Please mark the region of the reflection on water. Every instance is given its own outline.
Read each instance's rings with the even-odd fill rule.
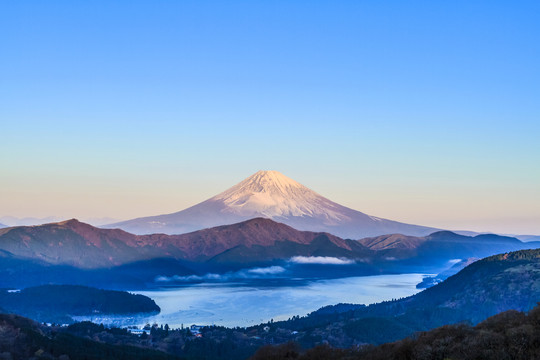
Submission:
[[[213,324],[231,327],[256,325],[271,320],[285,320],[295,315],[305,315],[326,305],[344,303],[368,304],[408,296],[418,292],[415,286],[422,281],[424,274],[402,274],[398,275],[387,275],[356,277],[305,282],[298,286],[288,286],[272,287],[249,284],[230,283],[210,284],[206,283],[188,286],[148,291],[135,291],[151,298],[161,307],[161,313],[155,316],[140,318],[92,319],[95,321],[120,325],[153,323],[166,324],[174,328],[194,324],[209,325]]]

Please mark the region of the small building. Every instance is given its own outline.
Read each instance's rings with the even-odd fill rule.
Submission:
[[[128,331],[129,332],[135,335],[141,336],[143,334],[149,334],[149,331],[144,329],[127,329]]]
[[[195,335],[200,334],[201,329],[205,326],[198,325],[194,325],[196,324],[190,326],[190,331]]]

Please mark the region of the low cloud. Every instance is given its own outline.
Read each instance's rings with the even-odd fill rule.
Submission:
[[[255,268],[247,270],[247,273],[251,274],[262,275],[272,275],[281,273],[286,272],[284,268],[280,266],[269,266],[271,267],[259,268]]]
[[[255,279],[270,278],[286,271],[286,269],[280,266],[271,266],[269,267],[244,269],[234,272],[229,272],[222,274],[209,273],[201,276],[197,275],[182,276],[176,275],[168,277],[166,276],[159,276],[155,278],[155,282],[187,282],[210,281],[226,281],[246,279]]]
[[[214,280],[220,280],[224,277],[222,276],[223,275],[210,273],[203,276],[196,275],[182,276],[176,275],[168,277],[169,276],[159,276],[155,278],[156,283],[157,282],[191,282],[195,281]]]
[[[346,265],[353,264],[356,262],[350,259],[333,257],[321,256],[312,256],[308,257],[302,256],[295,256],[290,259],[291,262],[298,264],[318,264],[341,265]]]

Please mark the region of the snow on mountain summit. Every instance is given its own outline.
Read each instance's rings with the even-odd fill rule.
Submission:
[[[134,219],[110,225],[106,227],[118,227],[127,231],[142,234],[159,233],[178,234],[205,228],[236,223],[258,217],[268,218],[288,225],[299,230],[322,231],[346,238],[358,239],[364,237],[395,233],[401,233],[407,235],[422,236],[432,233],[438,229],[402,223],[368,215],[333,202],[312,190],[277,171],[259,171],[231,188],[207,200],[181,211],[175,213]]]
[[[247,216],[263,216],[273,218],[287,216],[323,216],[329,220],[334,220],[338,221],[347,219],[347,217],[334,209],[337,205],[301,184],[289,178],[277,171],[258,171],[258,172],[222,193],[210,199],[210,201],[222,201],[227,207],[222,211]]]

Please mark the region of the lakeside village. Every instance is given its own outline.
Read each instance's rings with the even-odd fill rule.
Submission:
[[[132,334],[139,335],[137,336],[150,335],[152,330],[153,329],[158,329],[168,331],[170,330],[169,325],[167,324],[159,326],[156,322],[151,326],[148,322],[143,328],[139,328],[135,326],[128,326],[124,328]],[[201,330],[204,326],[194,324],[187,328],[187,329],[193,336],[198,337],[202,337]],[[184,327],[182,323],[180,330],[184,330]]]
[[[144,327],[140,328],[134,325],[125,326],[120,329],[125,329],[128,333],[139,336],[151,335],[152,331],[158,330],[167,331],[167,332],[172,330],[168,324],[162,325],[155,323],[151,325],[148,322]],[[180,328],[175,330],[184,331],[196,337],[202,337],[201,329],[208,327],[216,327],[213,325],[196,325],[194,324],[184,329],[183,323]],[[60,324],[44,322],[43,325],[52,328],[60,327],[61,328],[67,328],[73,324]],[[102,326],[107,329],[118,328],[113,325],[108,325],[98,324]],[[264,331],[268,332],[270,328],[268,326],[264,326]],[[90,322],[94,324],[98,323],[91,321],[81,321],[84,322]]]
[[[132,325],[117,327],[113,325],[105,325],[89,321],[82,321],[71,324],[65,324],[43,323],[54,331],[63,331],[102,342],[145,345],[168,351],[172,348],[180,347],[184,349],[187,344],[197,340],[204,342],[208,341],[219,344],[233,343],[240,346],[255,347],[270,344],[279,344],[297,340],[306,335],[303,331],[297,331],[289,327],[293,324],[295,320],[300,320],[300,316],[294,316],[287,323],[282,322],[276,323],[272,320],[266,323],[244,328],[242,327],[230,328],[214,325],[192,325],[173,329],[167,324],[147,324],[143,327]]]
[[[126,327],[126,330],[131,333],[139,336],[143,336],[143,334],[150,335],[153,329],[158,329],[168,331],[170,331],[168,324],[163,325],[159,326],[156,322],[153,325],[147,324],[142,328],[140,329],[134,326],[130,326]],[[202,338],[203,336],[202,329],[209,330],[214,329],[219,327],[212,325],[197,325],[193,324],[185,330],[191,334],[195,337]],[[294,336],[299,334],[299,331],[281,329],[277,328],[282,335],[289,335]],[[266,334],[270,333],[272,321],[266,325],[262,325],[262,332]],[[252,337],[255,339],[261,339],[260,336],[253,335]],[[180,329],[181,331],[184,330],[183,324]],[[255,332],[253,327],[251,333],[255,333]],[[236,328],[239,329],[245,329],[243,328]]]

